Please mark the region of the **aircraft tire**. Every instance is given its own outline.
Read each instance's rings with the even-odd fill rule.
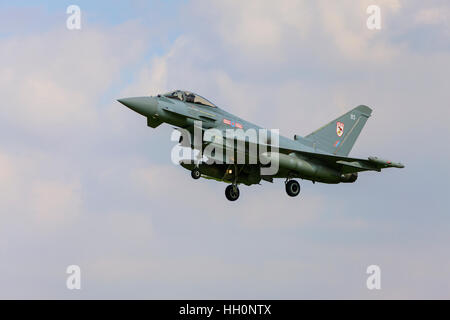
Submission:
[[[300,189],[300,184],[295,180],[289,180],[286,184],[286,191],[289,196],[293,197],[298,196],[299,192],[300,194],[301,187]]]
[[[201,177],[201,173],[198,168],[194,168],[191,172],[191,174],[192,178],[196,180],[200,178]]]
[[[238,187],[236,186],[230,185],[226,187],[225,192],[226,198],[230,201],[235,201],[239,198],[240,192]]]

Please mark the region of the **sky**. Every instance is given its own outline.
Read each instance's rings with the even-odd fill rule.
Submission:
[[[447,204],[450,176],[449,128],[450,8],[448,1],[390,0],[332,1],[96,1],[0,1],[0,299],[442,299],[450,299],[450,219]],[[194,181],[187,170],[172,164],[170,156],[174,143],[170,138],[173,128],[166,124],[156,129],[147,128],[145,119],[117,102],[117,98],[156,94],[178,88],[199,93],[226,110],[259,125],[279,129],[284,136],[305,135],[361,103],[374,109],[350,156],[357,157],[377,156],[406,164],[406,168],[362,173],[355,184],[330,185],[301,181],[302,191],[298,198],[287,197],[282,180],[250,187],[242,186],[238,202],[228,202],[224,195],[225,184],[203,179]],[[81,30],[68,30],[66,8],[73,3],[81,8]],[[366,25],[368,5],[379,5],[381,12],[381,30],[369,30]],[[66,268],[77,264],[81,270],[81,290],[68,290]],[[366,269],[373,264],[381,269],[381,290],[368,290]]]

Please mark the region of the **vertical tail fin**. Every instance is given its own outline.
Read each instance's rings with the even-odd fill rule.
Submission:
[[[372,111],[368,106],[360,105],[310,134],[305,137],[307,139],[313,142],[318,149],[334,154],[342,156],[347,156],[351,150],[357,139],[367,120],[370,116]]]

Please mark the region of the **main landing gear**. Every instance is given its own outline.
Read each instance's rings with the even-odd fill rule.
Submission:
[[[238,186],[233,184],[226,187],[225,192],[226,198],[230,201],[235,201],[239,198],[240,192]]]
[[[228,200],[231,201],[235,201],[239,198],[240,194],[240,192],[237,183],[237,175],[235,175],[234,180],[232,184],[226,187],[225,191],[225,195]],[[191,177],[196,180],[201,178],[201,173],[198,167],[197,166],[192,169],[191,173]]]
[[[300,184],[295,180],[287,180],[285,184],[286,191],[289,196],[293,197],[298,196],[299,192],[300,194],[301,187],[300,189]]]
[[[240,194],[237,181],[237,168],[235,166],[234,177],[232,184],[227,186],[225,190],[225,194],[226,198],[230,201],[235,201],[239,198]],[[288,177],[285,182],[285,186],[286,192],[290,197],[295,197],[299,195],[301,188],[299,182]],[[196,180],[201,177],[201,173],[198,167],[194,167],[191,172],[192,178]],[[232,172],[229,168],[228,170]]]
[[[231,165],[227,170],[228,175],[229,174],[233,174],[234,176],[233,182],[231,185],[227,186],[225,190],[225,194],[226,198],[230,201],[235,201],[239,198],[240,192],[239,190],[237,180],[238,182],[238,176],[239,174],[238,167],[235,163],[234,168],[234,172],[231,168],[230,170]]]

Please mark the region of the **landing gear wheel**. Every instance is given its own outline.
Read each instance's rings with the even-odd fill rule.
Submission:
[[[226,198],[230,201],[236,201],[239,197],[240,194],[238,186],[230,185],[226,187],[225,192]]]
[[[194,168],[191,172],[191,174],[192,178],[196,180],[200,178],[201,176],[201,174],[198,168]]]
[[[286,191],[289,196],[293,197],[297,196],[300,192],[300,184],[295,180],[289,180],[286,184]]]

